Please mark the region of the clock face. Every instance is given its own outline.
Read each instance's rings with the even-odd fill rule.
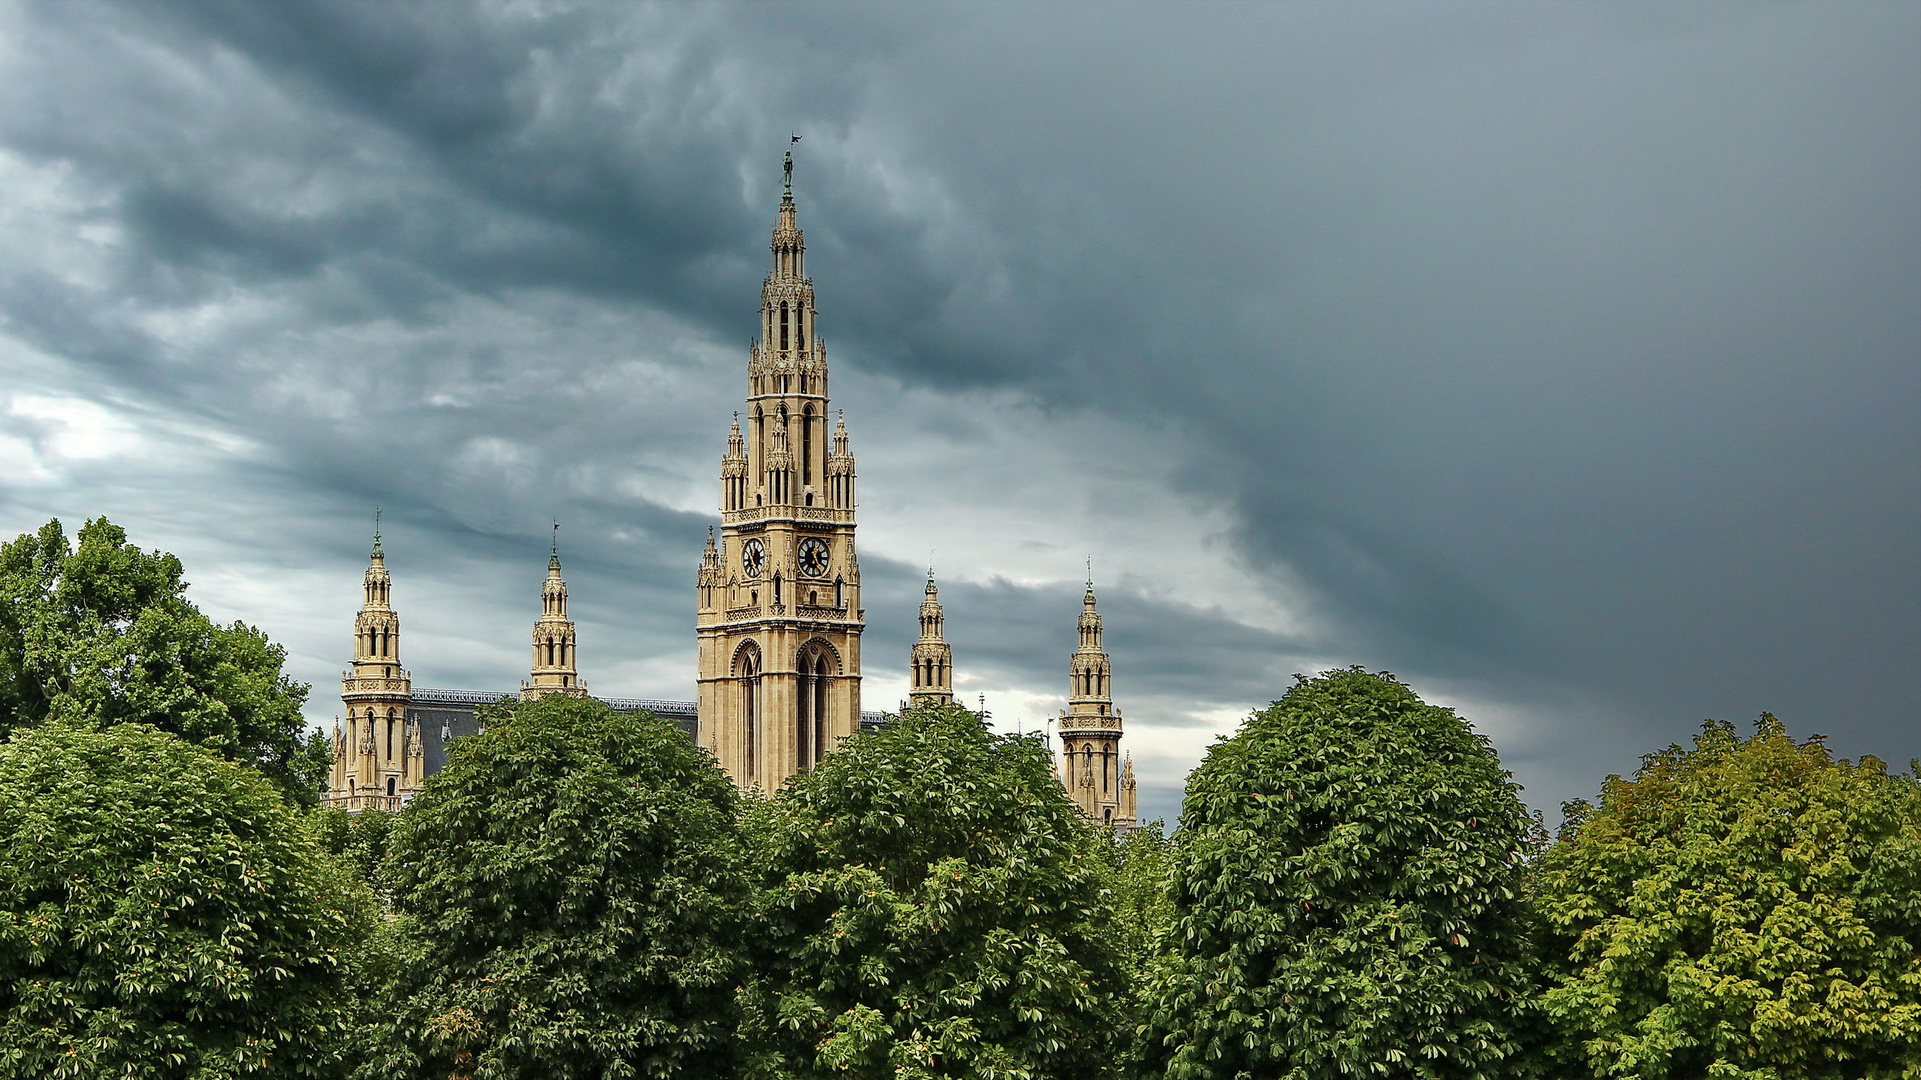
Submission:
[[[748,577],[757,579],[762,573],[765,566],[765,546],[760,538],[749,538],[742,547],[742,566]]]
[[[828,545],[816,538],[806,538],[799,546],[799,564],[802,572],[810,576],[823,576],[827,571],[830,559]]]

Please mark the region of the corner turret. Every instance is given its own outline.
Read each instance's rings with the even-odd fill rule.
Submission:
[[[556,523],[547,576],[542,586],[542,614],[535,622],[532,634],[533,661],[529,680],[522,683],[521,698],[529,701],[555,692],[577,697],[586,697],[586,685],[578,678],[575,625],[567,615],[567,590],[557,549],[558,524]]]
[[[910,656],[911,678],[910,700],[914,705],[951,703],[953,699],[951,646],[944,641],[944,613],[939,600],[933,570],[930,566],[919,615],[920,638],[912,648]]]
[[[345,711],[344,730],[336,729],[333,761],[325,803],[350,810],[379,809],[395,810],[418,786],[422,778],[415,732],[406,722],[411,702],[411,676],[400,664],[400,619],[391,602],[391,576],[386,566],[377,510],[369,564],[363,576],[363,602],[355,619],[353,660],[342,678],[342,700]]]

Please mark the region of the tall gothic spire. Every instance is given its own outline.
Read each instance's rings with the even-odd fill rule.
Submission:
[[[944,618],[932,567],[930,566],[919,616],[920,638],[912,648],[910,656],[911,674],[910,700],[915,704],[944,704],[953,702],[951,646],[944,641]]]
[[[758,332],[749,344],[747,400],[730,429],[721,465],[720,531],[696,572],[700,739],[741,786],[771,793],[792,773],[810,768],[859,727],[860,635],[864,627],[854,535],[854,467],[844,425],[830,429],[827,350],[817,331],[813,283],[807,275],[805,239],[797,221],[790,153],[783,161],[782,195],[769,243],[770,267],[762,285]]]

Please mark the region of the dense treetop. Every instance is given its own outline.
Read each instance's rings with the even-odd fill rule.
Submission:
[[[745,1018],[754,1076],[807,1078],[1092,1077],[1116,1066],[1124,1031],[1122,971],[1111,938],[1111,871],[1099,837],[1068,800],[1037,737],[995,736],[973,712],[951,705],[914,708],[881,731],[853,736],[812,771],[794,778],[763,814],[766,878],[755,982]]]
[[[1572,803],[1562,837],[1541,862],[1536,907],[1544,924],[1540,947],[1555,976],[1543,999],[1562,1062],[1600,1074],[1663,1078],[1710,1076],[1760,1080],[1921,1076],[1921,784],[1914,775],[1891,775],[1879,760],[1835,761],[1818,739],[1796,744],[1776,718],[1764,714],[1754,736],[1743,741],[1726,722],[1707,722],[1692,748],[1673,747],[1650,756],[1632,779],[1608,778],[1598,808]]]
[[[579,1078],[729,1074],[749,896],[738,832],[739,795],[725,774],[674,725],[646,713],[618,714],[594,700],[555,695],[488,710],[484,733],[454,742],[446,765],[394,821],[383,873],[397,914],[394,977],[373,1020],[382,1052],[363,1061],[365,1077]]]
[[[284,650],[250,625],[213,623],[186,600],[182,566],[172,554],[142,551],[126,542],[125,531],[102,518],[88,521],[71,545],[57,519],[0,547],[0,735],[50,721],[97,727],[133,722],[175,733],[230,760],[255,766],[298,802],[313,803],[331,758],[323,740],[309,731],[299,712],[308,688],[283,674]]]
[[[1535,825],[1488,743],[1449,709],[1428,705],[1394,678],[1354,669],[1303,680],[1217,745],[1190,777],[1180,823],[1180,860],[1174,875],[1168,954],[1156,976],[1146,1052],[1151,1073],[1179,1080],[1281,1076],[1306,1080],[1357,1076],[1501,1076],[1520,1049],[1517,1011],[1529,988],[1520,888]]]
[[[121,1079],[336,1076],[352,1019],[346,993],[349,968],[372,918],[372,904],[307,837],[290,806],[259,774],[143,724],[121,724],[99,732],[56,725],[17,734],[0,748],[0,1066],[0,1078]]]

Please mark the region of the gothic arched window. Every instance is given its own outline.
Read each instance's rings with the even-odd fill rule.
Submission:
[[[736,666],[740,685],[743,725],[744,775],[751,779],[757,775],[757,736],[761,664],[758,648],[750,642],[739,652]]]
[[[801,434],[802,482],[803,486],[813,484],[812,467],[812,433],[815,422],[813,405],[810,403],[805,406],[801,418]],[[811,505],[811,494],[808,499],[808,504]]]

